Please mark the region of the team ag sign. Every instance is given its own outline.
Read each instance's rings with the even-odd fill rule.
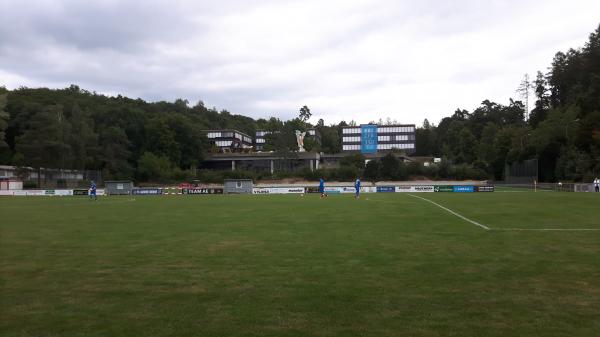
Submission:
[[[197,195],[202,194],[223,194],[223,189],[221,188],[184,188],[183,190],[183,194]]]

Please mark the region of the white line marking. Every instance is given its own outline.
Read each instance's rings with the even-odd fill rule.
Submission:
[[[571,229],[559,228],[492,228],[492,230],[497,231],[600,231],[600,228],[588,229],[590,228],[575,228]]]
[[[410,196],[416,198],[418,198],[433,204],[460,218],[466,221],[482,228],[486,230],[490,230],[490,228],[486,226],[475,221],[465,217],[445,207],[435,202],[425,198],[418,196],[410,194],[407,194]]]

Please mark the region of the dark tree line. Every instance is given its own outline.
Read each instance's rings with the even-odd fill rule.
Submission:
[[[528,159],[538,159],[540,180],[545,181],[568,180],[579,181],[584,180],[589,181],[600,174],[600,27],[590,35],[589,40],[582,48],[557,53],[547,73],[538,72],[532,84],[536,102],[527,121],[525,109],[520,101],[510,101],[509,105],[503,105],[484,100],[480,107],[471,112],[458,109],[452,116],[445,118],[436,127],[426,120],[421,128],[417,128],[416,143],[417,154],[440,156],[458,164],[469,164],[478,169],[484,170],[491,178],[503,179],[503,171],[505,163],[519,162]]]
[[[307,106],[301,107],[297,118],[287,121],[274,118],[258,120],[206,107],[200,102],[193,106],[181,99],[171,102],[151,102],[119,96],[110,97],[87,91],[74,85],[61,90],[21,88],[12,91],[0,87],[0,164],[40,167],[102,170],[105,179],[167,180],[188,178],[211,149],[203,129],[236,129],[253,136],[257,129],[271,131],[265,148],[292,157],[296,144],[293,131],[316,127],[321,136],[322,144],[306,139],[305,149],[336,154],[341,151],[341,128],[349,124],[326,125],[322,118],[315,126],[307,123],[312,114]],[[569,180],[587,180],[600,173],[600,26],[582,48],[557,53],[547,73],[538,72],[531,89],[535,96],[535,103],[528,120],[523,102],[511,100],[507,106],[486,100],[472,112],[459,109],[435,125],[426,120],[416,131],[416,155],[443,157],[455,167],[494,179],[503,179],[505,164],[535,158],[539,159],[540,181]],[[415,170],[401,165],[394,171],[393,159],[389,158],[360,169],[358,173],[374,177],[401,178]],[[430,174],[437,176],[453,176],[445,166]],[[348,176],[358,174],[347,169]]]

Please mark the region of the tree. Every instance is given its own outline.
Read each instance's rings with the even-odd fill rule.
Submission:
[[[400,163],[397,157],[393,153],[389,153],[381,159],[381,167],[380,171],[381,175],[381,178],[386,179],[395,180],[398,175],[400,168]]]
[[[112,126],[101,131],[99,140],[102,150],[100,158],[101,166],[105,179],[132,179],[133,177],[132,167],[128,160],[131,156],[131,152],[129,149],[131,145],[127,135],[124,130],[116,126]]]
[[[310,118],[312,115],[309,108],[305,105],[299,109],[299,119],[304,122],[306,123]]]
[[[528,115],[530,110],[529,109],[529,96],[531,91],[534,87],[529,78],[529,74],[526,73],[523,78],[517,89],[517,93],[521,96],[520,97],[525,99],[525,109],[526,107],[525,119],[527,120],[529,116]]]
[[[34,115],[28,123],[27,128],[23,134],[17,138],[17,152],[21,154],[24,160],[24,164],[36,167],[55,168],[69,168],[72,160],[71,153],[71,147],[68,141],[70,137],[70,125],[64,117],[63,111],[63,107],[59,105],[48,106],[48,107]]]
[[[535,107],[531,112],[529,120],[529,124],[533,127],[535,127],[541,122],[546,119],[548,112],[550,108],[550,97],[548,93],[547,84],[547,80],[545,76],[539,71],[537,73],[536,79],[533,84],[536,97]]]
[[[8,144],[6,141],[6,136],[5,132],[8,126],[8,122],[10,115],[4,109],[6,105],[7,100],[7,96],[7,94],[0,95],[0,149],[4,148],[8,148]]]
[[[82,111],[77,103],[72,107],[69,118],[72,127],[68,142],[72,150],[73,159],[72,168],[83,170],[82,169],[90,168],[95,166],[95,159],[100,151],[98,144],[98,136],[94,130],[93,121],[88,111]]]
[[[365,167],[365,158],[363,154],[358,153],[356,154],[352,154],[341,158],[340,162],[340,166],[351,167],[357,170],[362,171]]]
[[[168,157],[164,156],[160,156],[150,152],[144,152],[138,161],[138,173],[141,179],[145,181],[160,182],[166,182],[170,180],[172,175],[173,170],[173,166]]]
[[[380,162],[376,160],[370,160],[365,166],[364,174],[363,174],[365,179],[372,181],[376,181],[380,179]]]

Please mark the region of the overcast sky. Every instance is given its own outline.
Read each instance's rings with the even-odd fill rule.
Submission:
[[[0,85],[12,89],[21,86],[63,88],[73,83],[88,90],[111,95],[117,94],[154,101],[187,98],[192,105],[201,100],[208,106],[254,117],[274,116],[285,119],[295,116],[302,105],[308,105],[313,113],[313,122],[322,117],[328,123],[353,120],[362,123],[388,117],[400,122],[421,124],[424,118],[436,123],[459,107],[472,111],[484,98],[507,104],[525,73],[535,76],[537,70],[546,71],[557,51],[581,47],[600,22],[600,0],[516,0],[512,1],[458,0],[452,1],[418,0],[305,0],[301,1],[241,0],[195,1],[0,0]]]

